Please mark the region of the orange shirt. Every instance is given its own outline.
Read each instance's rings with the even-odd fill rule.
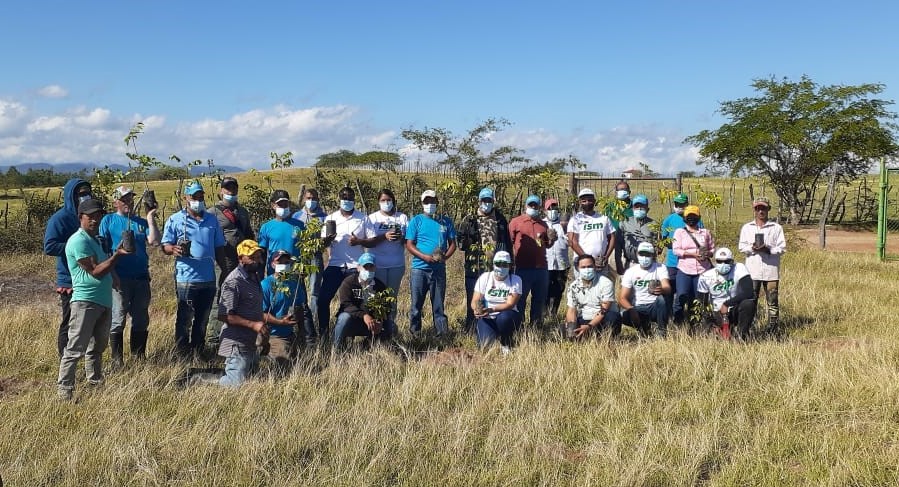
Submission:
[[[547,234],[548,228],[545,222],[540,219],[534,219],[523,213],[509,222],[509,231],[513,248],[513,258],[516,269],[547,269],[546,250],[549,245]]]

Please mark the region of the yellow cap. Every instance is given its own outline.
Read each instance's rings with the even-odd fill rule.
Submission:
[[[684,217],[688,216],[691,214],[693,214],[697,216],[701,216],[700,213],[699,207],[694,205],[690,205],[690,206],[685,207],[683,214]]]
[[[238,256],[251,256],[257,252],[263,250],[256,241],[250,239],[246,239],[239,243],[236,250]]]

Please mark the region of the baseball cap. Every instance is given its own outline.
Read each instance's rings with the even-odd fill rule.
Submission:
[[[648,242],[641,242],[638,246],[637,251],[638,255],[642,252],[646,252],[650,253],[654,255],[655,253],[655,248],[652,243]]]
[[[499,262],[512,263],[511,255],[506,251],[499,251],[494,254],[493,261],[494,263]]]
[[[684,193],[678,193],[673,199],[674,203],[685,204],[689,202],[688,196]]]
[[[281,249],[283,250],[277,250],[273,253],[271,258],[270,260],[273,265],[281,256],[288,255],[292,255],[286,250]]]
[[[277,203],[281,201],[289,201],[289,195],[286,190],[278,189],[273,192],[269,200],[273,203]]]
[[[184,190],[184,194],[192,196],[196,193],[204,190],[200,182],[195,180],[190,183],[186,186]]]
[[[585,197],[583,196],[588,196],[595,197],[595,195],[594,191],[590,188],[584,188],[580,190],[578,194],[578,198]]]
[[[239,243],[236,249],[238,256],[252,256],[257,252],[263,250],[258,244],[255,240],[250,239],[246,239]]]
[[[754,199],[752,207],[755,209],[756,208],[760,206],[763,206],[770,209],[770,203],[767,197],[758,197]]]
[[[130,194],[133,195],[134,193],[133,188],[129,187],[123,185],[116,188],[113,193],[113,198],[116,200],[120,200],[121,198]]]
[[[481,189],[478,195],[479,200],[487,198],[493,199],[494,197],[494,192],[492,188],[486,187],[482,189]]]
[[[715,250],[714,257],[715,261],[720,260],[726,261],[733,260],[734,257],[732,251],[728,248],[722,247]]]
[[[690,205],[685,208],[683,214],[684,217],[688,216],[691,214],[698,216],[701,216],[700,212],[699,207],[694,205]]]
[[[423,202],[425,198],[430,197],[437,198],[437,193],[433,190],[426,190],[421,194],[420,201],[422,201]]]
[[[360,257],[357,262],[358,266],[363,267],[369,264],[376,265],[375,259],[374,255],[368,252],[364,252]]]
[[[228,186],[238,187],[238,181],[233,177],[226,177],[221,180],[220,187],[230,187]]]
[[[89,199],[82,202],[78,206],[78,214],[92,214],[98,212],[105,212],[99,199]]]
[[[546,200],[544,204],[544,208],[545,210],[549,210],[552,205],[554,204],[558,205],[558,200],[554,198],[550,198]]]
[[[638,194],[632,198],[632,205],[641,204],[648,206],[648,198],[643,194]]]
[[[534,195],[529,195],[524,203],[527,205],[534,203],[535,203],[539,206],[541,204],[541,200],[538,196]]]

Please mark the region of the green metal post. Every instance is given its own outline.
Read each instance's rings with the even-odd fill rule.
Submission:
[[[888,173],[886,169],[884,157],[880,160],[880,184],[878,208],[877,249],[879,260],[884,261],[886,256],[885,254],[887,227],[887,201]]]

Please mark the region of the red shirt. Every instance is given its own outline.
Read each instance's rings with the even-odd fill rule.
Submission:
[[[547,234],[548,228],[545,222],[540,219],[534,219],[523,213],[509,222],[509,231],[513,248],[513,258],[516,269],[547,269],[546,249],[549,245]]]

